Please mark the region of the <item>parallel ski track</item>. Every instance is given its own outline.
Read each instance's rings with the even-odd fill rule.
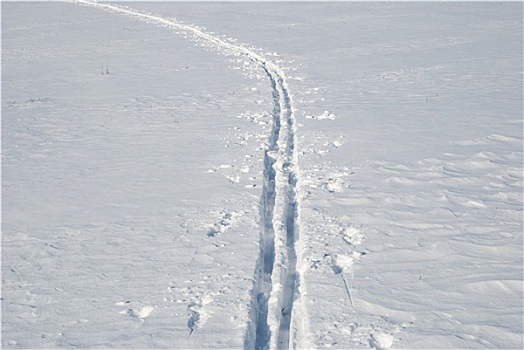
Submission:
[[[76,0],[79,3],[112,12],[124,14],[146,22],[176,29],[186,33],[190,33],[199,39],[208,42],[229,53],[242,55],[259,65],[269,79],[273,100],[273,125],[264,160],[264,183],[261,201],[262,229],[258,267],[258,288],[253,305],[258,309],[253,320],[255,330],[254,339],[245,343],[246,347],[261,349],[287,349],[301,342],[296,337],[303,333],[300,320],[292,323],[294,303],[301,278],[297,271],[297,259],[296,244],[299,232],[299,228],[297,223],[299,204],[297,200],[298,162],[296,150],[296,124],[293,112],[293,105],[283,70],[279,66],[248,48],[230,43],[205,32],[197,27],[183,24],[171,19],[121,6],[106,4],[85,0]]]

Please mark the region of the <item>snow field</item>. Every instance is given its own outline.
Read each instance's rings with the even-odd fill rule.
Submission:
[[[308,47],[317,51],[300,73],[307,78],[292,82],[297,108],[304,110],[305,118],[300,129],[302,150],[300,161],[306,196],[302,206],[302,230],[309,233],[305,255],[312,267],[305,273],[313,344],[343,348],[494,348],[520,348],[522,341],[522,108],[521,18],[511,15],[512,4],[475,6],[463,8],[459,5],[401,4],[379,6],[355,5],[346,11],[344,6],[331,4],[325,12],[338,12],[325,24],[323,16],[308,23]],[[347,235],[348,230],[360,236],[354,241]],[[426,13],[439,13],[441,17],[428,17]],[[322,12],[313,6],[311,11]]]
[[[522,348],[522,4],[398,3],[217,4],[137,3],[129,14],[152,23],[69,4],[38,5],[38,17],[29,3],[6,8],[25,14],[2,19],[9,38],[3,44],[3,113],[4,184],[3,265],[3,347],[184,347],[307,348]],[[74,12],[66,21],[59,14],[66,7]],[[171,17],[206,27],[186,26]],[[237,42],[260,45],[263,49],[252,49]]]
[[[148,24],[72,4],[8,4],[15,15],[3,19],[4,27],[13,28],[12,40],[4,40],[3,150],[3,197],[4,201],[3,244],[3,345],[25,348],[86,347],[137,347],[150,348],[226,346],[242,348],[249,316],[253,278],[258,251],[259,206],[263,145],[268,139],[270,120],[259,103],[271,104],[271,95],[258,92],[256,84],[231,70],[229,62],[215,64],[216,54],[188,44],[182,36]],[[64,21],[61,15],[66,9],[71,16]],[[206,336],[202,330],[216,323]],[[232,334],[225,344],[224,333]],[[95,28],[108,28],[109,33]],[[233,268],[242,261],[242,268]],[[27,83],[19,82],[25,75]]]
[[[295,136],[293,107],[283,71],[277,66],[255,52],[242,46],[235,45],[203,32],[198,28],[184,25],[174,21],[120,7],[80,1],[81,3],[133,16],[141,19],[187,31],[195,35],[197,39],[215,45],[221,50],[228,50],[236,54],[240,54],[253,61],[265,72],[269,80],[273,98],[273,125],[265,160],[267,179],[273,185],[264,187],[263,198],[270,196],[272,200],[263,204],[271,207],[261,209],[263,213],[272,212],[269,216],[263,215],[264,228],[272,226],[269,238],[266,232],[262,232],[259,269],[263,270],[268,263],[273,265],[269,276],[264,277],[264,272],[256,272],[261,284],[269,283],[269,288],[262,285],[258,287],[261,292],[257,292],[257,301],[253,308],[263,310],[262,317],[257,316],[256,338],[254,344],[246,343],[245,347],[255,347],[288,348],[289,336],[297,275],[296,268],[295,235],[297,230],[295,219],[298,215],[298,206],[295,189],[298,179],[293,168],[298,159],[295,155]],[[199,313],[191,315],[188,325],[192,335],[193,328],[200,319]],[[270,255],[266,251],[267,247],[264,242],[269,239],[275,240],[274,245],[269,245]],[[262,319],[267,311],[266,320]],[[268,335],[263,335],[260,328]],[[251,334],[245,339],[252,339]],[[264,261],[267,256],[270,261]]]

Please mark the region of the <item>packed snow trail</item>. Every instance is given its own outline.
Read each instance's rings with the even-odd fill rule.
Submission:
[[[124,14],[140,20],[190,33],[200,40],[210,43],[227,53],[242,55],[256,64],[264,71],[270,82],[273,104],[273,123],[268,147],[265,151],[264,162],[264,181],[261,199],[261,220],[262,232],[260,242],[260,253],[257,266],[257,290],[253,297],[253,305],[256,309],[254,325],[248,325],[248,329],[254,329],[254,333],[246,336],[246,347],[260,349],[289,348],[301,344],[300,335],[304,335],[302,313],[294,320],[293,308],[298,295],[297,290],[302,281],[297,269],[297,242],[299,231],[298,219],[299,207],[297,191],[298,173],[298,161],[296,151],[295,118],[293,112],[293,104],[282,68],[248,48],[230,43],[207,33],[194,26],[186,25],[170,19],[125,7],[82,0],[76,0],[81,4],[91,6],[108,11]]]

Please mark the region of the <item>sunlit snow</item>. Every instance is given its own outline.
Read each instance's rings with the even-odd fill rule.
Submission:
[[[523,4],[518,2],[260,2],[231,3],[159,2],[99,3],[81,0],[77,2],[2,2],[2,348],[341,348],[345,349],[436,348],[523,348]]]

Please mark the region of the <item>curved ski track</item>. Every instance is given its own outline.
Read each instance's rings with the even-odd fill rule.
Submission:
[[[273,100],[273,123],[268,146],[265,152],[264,163],[264,181],[261,199],[261,220],[262,232],[260,242],[260,253],[255,275],[258,280],[252,303],[256,311],[248,330],[245,341],[245,348],[276,349],[295,347],[301,343],[300,335],[304,333],[300,312],[294,320],[293,309],[302,277],[297,271],[297,259],[296,244],[299,232],[298,217],[299,207],[297,191],[298,171],[298,161],[296,150],[296,127],[292,101],[283,71],[279,66],[248,48],[230,43],[207,33],[196,27],[180,23],[174,20],[124,7],[85,0],[76,0],[81,4],[91,6],[108,11],[124,14],[147,22],[172,28],[192,34],[199,39],[206,41],[227,52],[242,55],[259,65],[269,79]]]

